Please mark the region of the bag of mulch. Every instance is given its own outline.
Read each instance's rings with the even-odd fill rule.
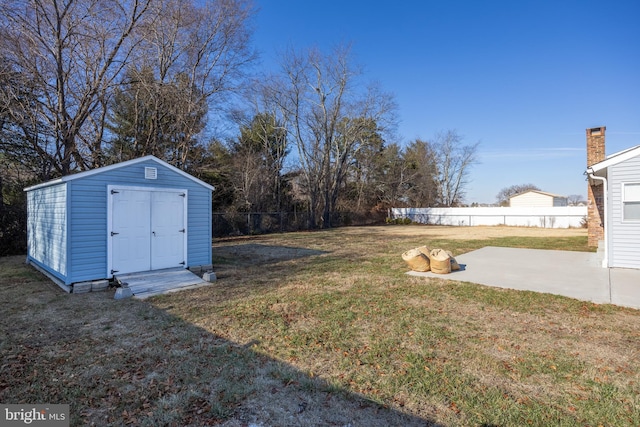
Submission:
[[[452,252],[450,251],[446,251],[447,253],[450,257],[451,267],[451,271],[456,271],[460,270],[460,266],[454,257]]]
[[[418,250],[428,258],[430,256],[430,252],[431,250],[429,247],[425,246],[415,248]]]
[[[428,257],[417,248],[406,251],[402,254],[402,258],[407,264],[411,270],[419,272],[425,272],[430,270],[430,261]]]
[[[447,274],[451,272],[451,258],[449,254],[444,250],[440,249],[433,249],[430,253],[429,260],[430,258],[430,267],[432,272],[438,274]]]

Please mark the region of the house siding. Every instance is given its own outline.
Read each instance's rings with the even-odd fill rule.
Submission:
[[[624,183],[640,183],[640,155],[632,158],[611,166],[608,170],[609,203],[608,237],[609,267],[640,268],[640,221],[623,221],[623,196],[622,191]]]
[[[28,190],[28,226],[29,258],[67,284],[104,279],[110,277],[108,270],[108,186],[167,188],[187,190],[187,256],[185,267],[211,264],[211,190],[194,180],[152,159],[146,160],[67,180],[61,183],[44,184]],[[157,179],[145,179],[145,167],[157,168]]]
[[[27,205],[28,209],[27,220],[27,226],[28,242],[27,255],[30,262],[34,262],[39,266],[60,280],[65,281],[67,274],[67,190],[65,182],[36,190],[27,193]]]

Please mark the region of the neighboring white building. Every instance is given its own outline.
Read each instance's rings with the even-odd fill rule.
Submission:
[[[531,190],[514,195],[509,200],[509,207],[561,207],[568,206],[568,198],[566,197],[553,194],[536,190]]]

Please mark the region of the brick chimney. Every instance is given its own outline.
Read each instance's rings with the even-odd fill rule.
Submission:
[[[594,247],[598,246],[598,242],[604,239],[604,187],[601,181],[597,181],[588,179],[588,198],[587,202],[588,210],[587,218],[588,224],[588,246]],[[606,159],[605,150],[605,133],[606,127],[598,127],[586,129],[587,150],[587,168]]]

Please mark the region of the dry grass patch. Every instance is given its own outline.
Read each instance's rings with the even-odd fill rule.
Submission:
[[[640,425],[640,312],[607,305],[596,305],[557,296],[497,289],[445,280],[410,277],[400,255],[405,249],[425,244],[450,249],[457,255],[487,245],[586,250],[585,232],[524,230],[486,226],[487,233],[459,239],[459,229],[445,227],[392,226],[342,229],[214,241],[214,263],[219,280],[212,286],[158,297],[145,301],[113,301],[110,294],[64,295],[12,259],[1,259],[0,272],[9,266],[12,272],[1,276],[1,324],[7,335],[0,348],[3,358],[0,401],[43,401],[72,404],[73,425],[120,425],[128,422],[137,425],[315,425],[568,425]]]

